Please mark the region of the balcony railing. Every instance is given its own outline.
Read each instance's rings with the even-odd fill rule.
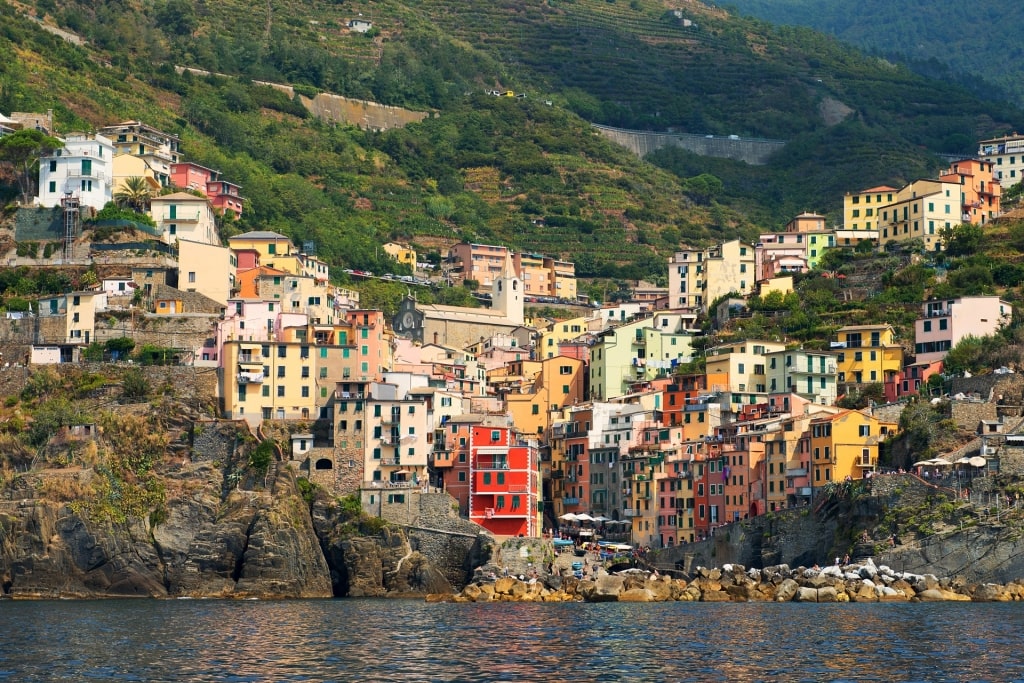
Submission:
[[[162,217],[162,222],[174,222],[183,223],[198,222],[201,218],[201,212],[197,210],[194,214],[188,213],[178,214],[180,213],[171,214],[171,212],[165,212]]]
[[[242,372],[238,374],[237,379],[238,384],[262,383],[265,379],[263,373]]]
[[[627,518],[631,518],[641,516],[641,512],[638,509],[626,508],[622,510],[623,516]]]
[[[580,504],[580,499],[577,497],[563,497],[563,505],[570,506],[574,506]]]

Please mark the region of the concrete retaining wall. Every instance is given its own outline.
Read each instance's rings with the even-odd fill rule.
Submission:
[[[665,146],[678,146],[700,155],[734,159],[754,165],[764,165],[772,154],[782,149],[786,143],[780,140],[757,139],[685,134],[659,133],[624,129],[592,124],[595,129],[605,137],[629,149],[641,157]]]

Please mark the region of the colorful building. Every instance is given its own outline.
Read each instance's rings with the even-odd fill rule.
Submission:
[[[812,487],[816,490],[832,482],[863,478],[864,474],[877,468],[880,443],[898,430],[898,424],[883,421],[859,411],[846,410],[836,414],[812,419],[810,427],[810,439],[812,475]]]
[[[164,242],[173,245],[180,239],[211,245],[221,245],[215,215],[209,202],[205,197],[200,197],[184,192],[178,192],[152,198],[150,203],[152,216]]]
[[[903,366],[903,349],[895,340],[895,331],[889,324],[845,326],[839,329],[832,344],[832,350],[837,352],[838,383],[843,384],[865,384],[882,383],[891,374],[898,374]]]
[[[540,508],[539,462],[537,449],[529,444],[516,440],[513,429],[478,425],[471,428],[469,445],[470,463],[470,475],[469,518],[497,536],[537,538],[541,533]]]
[[[1013,306],[995,296],[969,296],[955,299],[925,302],[922,306],[922,317],[915,322],[915,353],[917,362],[929,362],[943,359],[950,350],[966,336],[990,336],[1011,321]]]

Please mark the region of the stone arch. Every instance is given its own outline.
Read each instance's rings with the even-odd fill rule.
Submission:
[[[317,459],[314,466],[315,470],[333,470],[333,463],[330,459],[326,458]]]

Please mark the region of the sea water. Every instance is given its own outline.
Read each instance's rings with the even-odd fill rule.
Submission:
[[[1014,604],[930,603],[898,604],[803,604],[724,603],[596,604],[564,603],[426,604],[420,600],[349,600],[292,601],[118,600],[83,602],[0,602],[0,681],[213,681],[236,682],[291,681],[633,681],[1024,681],[1024,609]]]

